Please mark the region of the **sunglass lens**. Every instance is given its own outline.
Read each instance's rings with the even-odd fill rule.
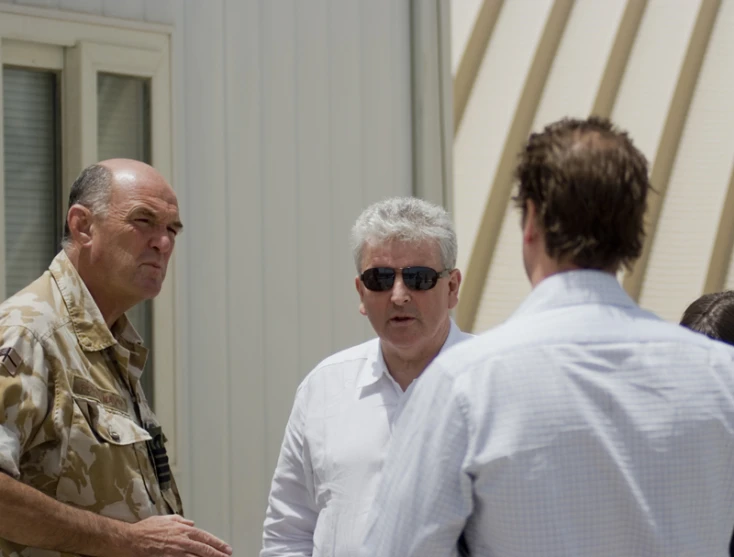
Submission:
[[[366,270],[362,275],[362,280],[366,288],[373,291],[385,291],[391,289],[394,283],[395,277],[395,270],[387,267],[378,267]]]
[[[435,270],[428,267],[409,267],[404,269],[403,270],[403,280],[408,288],[421,291],[429,290],[436,285],[438,278],[438,274]]]

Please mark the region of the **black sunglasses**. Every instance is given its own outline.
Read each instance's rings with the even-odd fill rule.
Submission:
[[[365,270],[361,275],[360,278],[368,290],[380,292],[389,290],[393,287],[395,280],[397,271],[402,271],[402,279],[407,288],[411,290],[424,291],[429,290],[435,287],[439,278],[444,277],[449,275],[451,271],[447,269],[439,272],[429,267],[419,266],[412,266],[399,269],[387,267],[376,267]]]

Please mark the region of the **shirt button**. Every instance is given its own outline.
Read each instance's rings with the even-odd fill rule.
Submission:
[[[120,440],[120,435],[115,431],[111,431],[110,434],[111,439],[115,442],[119,442]]]

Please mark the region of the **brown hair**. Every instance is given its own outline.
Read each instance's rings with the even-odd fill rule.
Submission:
[[[681,325],[715,339],[734,345],[734,291],[725,291],[703,295],[688,306],[681,319]]]
[[[633,145],[626,132],[619,130],[606,118],[592,117],[584,120],[566,118],[546,126],[542,133],[532,133],[520,157],[515,177],[519,180],[518,194],[512,199],[522,211],[524,223],[528,199],[535,205],[538,223],[544,233],[546,251],[550,257],[590,269],[616,269],[623,265],[627,267],[641,254],[644,236],[643,219],[646,208],[646,198],[650,187],[645,156]]]

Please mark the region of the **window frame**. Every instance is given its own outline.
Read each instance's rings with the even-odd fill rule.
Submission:
[[[97,161],[97,74],[102,72],[150,79],[151,133],[151,164],[172,184],[172,177],[171,62],[170,55],[172,27],[163,25],[3,4],[0,8],[0,58],[1,64],[61,72],[61,120],[62,210],[65,215],[71,183],[82,169]],[[153,300],[153,346],[149,347],[155,372],[154,387],[155,411],[168,437],[170,462],[175,468],[178,461],[176,426],[176,395],[177,321],[175,317],[176,266],[174,253],[161,293]],[[0,133],[0,247],[0,270],[5,267],[4,180],[4,134]],[[5,291],[5,272],[0,272],[0,293]],[[2,72],[0,72],[0,108],[2,104]],[[0,109],[0,129],[3,125],[3,115]]]

